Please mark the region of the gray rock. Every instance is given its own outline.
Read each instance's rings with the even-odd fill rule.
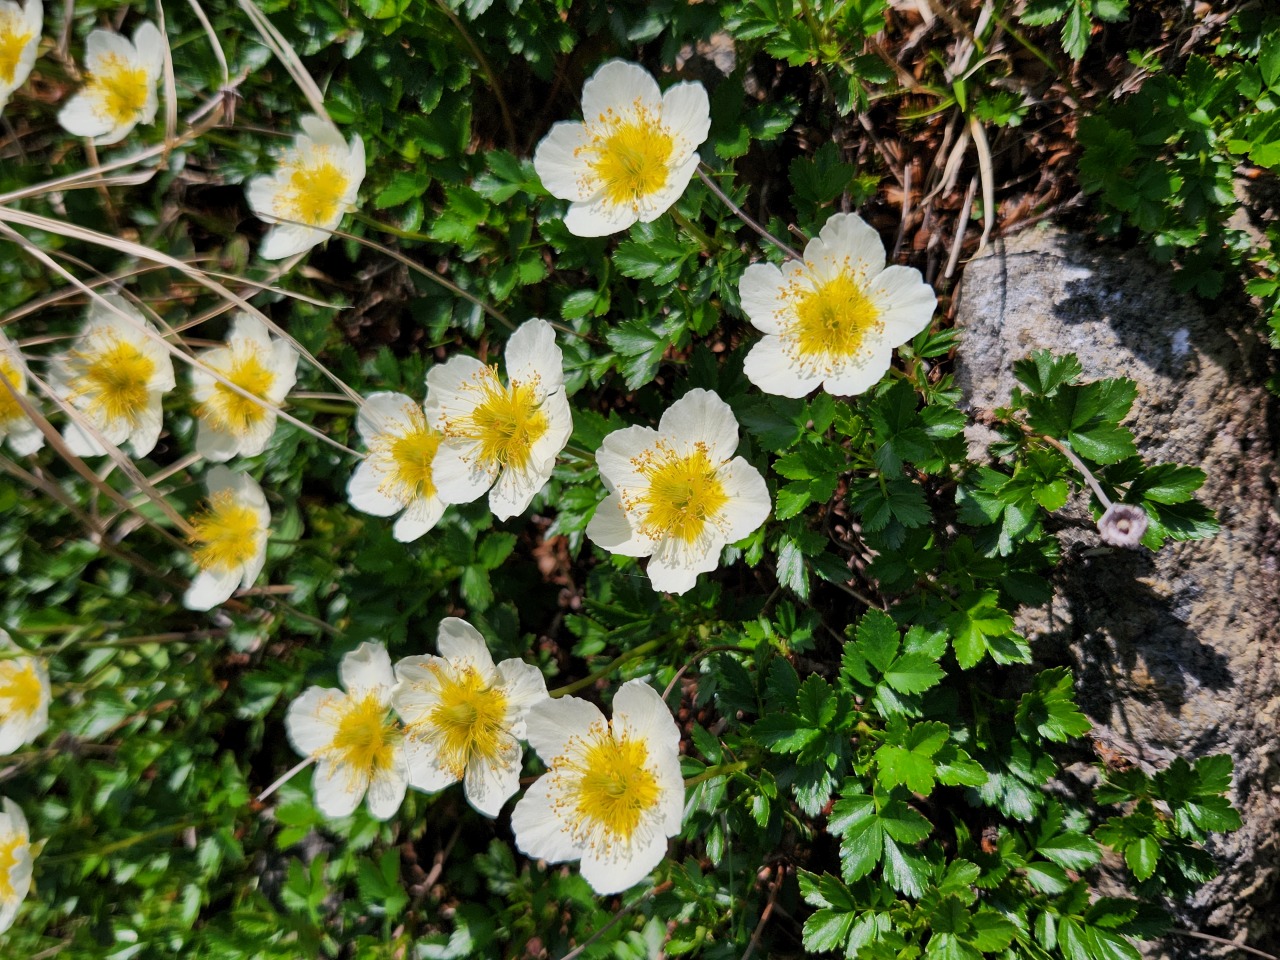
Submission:
[[[1028,232],[1014,237],[967,266],[956,321],[966,331],[959,350],[958,379],[970,404],[987,409],[1006,403],[1013,383],[1011,363],[1037,349],[1077,353],[1088,379],[1126,375],[1138,383],[1138,397],[1128,422],[1146,459],[1197,465],[1209,474],[1201,496],[1219,515],[1223,531],[1213,540],[1168,545],[1159,552],[1118,550],[1101,544],[1082,492],[1062,511],[1064,556],[1050,609],[1023,611],[1020,626],[1045,658],[1073,663],[1081,706],[1093,721],[1100,747],[1149,769],[1161,769],[1173,758],[1230,752],[1237,766],[1234,797],[1245,824],[1210,847],[1223,873],[1178,909],[1180,925],[1280,954],[1280,717],[1280,593],[1275,406],[1263,385],[1272,353],[1239,307],[1206,309],[1202,302],[1172,289],[1169,271],[1136,253],[1047,232]],[[1178,958],[1225,954],[1203,941],[1170,935],[1153,953]]]

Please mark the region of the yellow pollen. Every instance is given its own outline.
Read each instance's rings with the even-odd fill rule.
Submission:
[[[371,443],[370,454],[376,467],[386,477],[378,488],[385,494],[407,504],[419,498],[429,498],[437,492],[433,478],[432,464],[443,436],[428,425],[423,408],[411,404],[404,410],[410,422],[404,433],[380,435]]]
[[[275,212],[281,217],[311,226],[328,227],[340,219],[343,211],[343,199],[349,187],[348,173],[331,158],[328,148],[319,147],[315,151],[315,155],[309,163],[301,160],[288,165],[290,173],[287,183],[277,199]]]
[[[251,507],[236,501],[230,492],[224,490],[214,495],[205,511],[192,518],[193,531],[189,540],[194,548],[193,557],[199,569],[217,572],[228,572],[243,566],[256,556],[258,548],[257,540],[261,533],[259,513]]]
[[[91,340],[103,343],[102,349],[72,352],[70,359],[77,374],[73,382],[74,398],[87,397],[86,409],[105,418],[108,423],[124,418],[132,428],[137,426],[148,403],[148,385],[156,370],[156,362],[133,343],[118,337],[114,332],[103,330],[91,335]]]
[[[588,164],[598,180],[603,183],[606,197],[612,204],[637,206],[639,201],[661,190],[667,184],[670,172],[669,165],[674,145],[673,139],[657,118],[647,110],[637,105],[633,118],[623,122],[614,121],[605,132],[597,133],[587,149],[594,151],[595,156]]]
[[[215,382],[213,392],[197,411],[199,416],[206,418],[214,425],[235,435],[243,436],[263,420],[275,406],[264,399],[275,382],[275,373],[264,363],[255,346],[234,349],[230,366],[226,369],[214,368],[231,382],[259,398],[264,403],[258,403],[235,392],[221,382]]]
[[[440,701],[425,719],[410,728],[411,735],[428,739],[436,745],[441,765],[459,779],[463,778],[467,766],[473,759],[493,766],[500,760],[503,748],[509,738],[507,732],[507,698],[502,691],[489,685],[479,671],[470,666],[449,669],[436,666],[433,670],[438,682]]]
[[[11,391],[0,382],[0,427],[25,416],[24,412]],[[20,371],[7,356],[0,354],[0,375],[16,392],[25,393],[25,379]]]
[[[514,383],[505,387],[497,377],[496,371],[490,368],[478,385],[482,395],[481,401],[470,414],[446,425],[445,434],[479,442],[478,457],[484,464],[523,471],[529,466],[533,446],[549,430],[549,420],[538,403],[535,383]]]
[[[16,714],[34,715],[39,708],[44,697],[43,688],[33,660],[29,658],[21,658],[0,661],[0,703],[3,707],[0,711],[0,716]]]
[[[648,483],[648,488],[639,496],[625,503],[628,508],[639,507],[645,511],[639,526],[640,532],[653,539],[661,539],[671,536],[687,544],[698,541],[709,524],[715,524],[721,511],[730,499],[718,474],[718,466],[710,460],[705,444],[698,442],[691,453],[682,456],[661,443],[632,462]]]
[[[16,892],[11,883],[10,877],[11,871],[18,862],[18,853],[20,849],[28,845],[28,839],[23,835],[16,833],[0,835],[0,904],[11,902],[16,898]]]
[[[590,836],[604,835],[605,842],[630,842],[642,822],[658,803],[660,794],[657,779],[647,767],[648,753],[646,744],[641,740],[627,738],[617,739],[613,733],[598,733],[581,758],[567,762],[565,772],[569,775],[568,800],[575,833]]]
[[[137,121],[147,103],[151,90],[151,81],[145,68],[133,64],[117,54],[107,54],[101,57],[99,69],[89,76],[86,92],[98,108],[97,112],[119,125]]]
[[[0,11],[0,82],[12,84],[23,52],[33,36],[21,15]]]
[[[878,310],[854,276],[847,270],[813,290],[793,292],[796,317],[787,332],[800,361],[830,371],[835,364],[852,359],[861,351],[867,334],[879,330],[882,326]]]
[[[333,741],[325,752],[340,764],[350,768],[352,772],[372,776],[377,772],[389,769],[394,765],[395,747],[401,736],[394,722],[389,719],[387,707],[375,691],[360,697],[348,697],[346,703],[336,707],[341,713]]]

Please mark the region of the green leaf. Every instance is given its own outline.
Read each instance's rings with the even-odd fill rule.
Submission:
[[[1065,868],[1081,872],[1101,861],[1102,852],[1100,845],[1087,835],[1078,832],[1068,831],[1036,843],[1035,851],[1042,856]]]
[[[1159,844],[1153,837],[1142,837],[1131,843],[1125,848],[1125,860],[1137,880],[1142,881],[1148,879],[1154,874],[1159,858]]]
[[[885,881],[898,892],[909,897],[918,898],[923,895],[929,880],[931,871],[929,863],[924,857],[901,847],[892,838],[885,836],[884,841],[883,876]]]
[[[896,659],[885,672],[884,677],[889,686],[900,693],[911,694],[922,692],[940,683],[945,675],[944,671],[934,658],[922,652],[904,654]]]
[[[1091,729],[1091,723],[1077,708],[1074,701],[1072,676],[1067,668],[1057,667],[1044,671],[1036,677],[1032,689],[1021,698],[1016,716],[1019,731],[1027,740],[1033,740],[1035,732],[1051,741],[1062,742],[1084,735]]]
[[[887,613],[876,609],[872,609],[867,611],[859,622],[855,633],[858,652],[882,674],[889,669],[900,646],[900,636],[898,626]]]

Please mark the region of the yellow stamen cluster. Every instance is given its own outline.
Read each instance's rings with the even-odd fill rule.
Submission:
[[[370,458],[375,467],[384,478],[378,487],[381,492],[406,504],[420,498],[429,498],[435,495],[432,465],[443,435],[429,426],[422,408],[416,405],[408,405],[405,411],[410,427],[402,433],[380,435],[370,443]]]
[[[28,843],[27,838],[18,833],[0,834],[0,903],[14,900],[17,894],[11,883],[10,876],[12,868],[18,864],[18,850]]]
[[[136,120],[145,107],[153,86],[145,68],[131,64],[125,59],[115,54],[106,54],[100,60],[98,70],[89,76],[86,91],[98,107],[99,111],[119,126]]]
[[[290,171],[286,187],[279,196],[275,213],[280,217],[312,226],[328,226],[341,217],[343,199],[350,185],[348,172],[333,159],[328,149],[319,146],[309,161],[300,158],[288,167]]]
[[[642,830],[659,801],[660,791],[656,777],[648,768],[648,748],[644,741],[624,736],[619,738],[601,724],[588,735],[587,743],[571,744],[564,757],[552,764],[563,790],[562,796],[575,838],[591,843],[630,844]]]
[[[73,384],[73,398],[88,398],[87,410],[96,415],[101,415],[108,423],[123,419],[132,427],[136,427],[148,402],[149,383],[156,372],[156,362],[135,344],[109,331],[102,331],[92,337],[90,349],[72,352],[70,358],[75,377]]]
[[[0,382],[0,427],[26,416],[13,393]],[[0,375],[15,392],[21,392],[24,380],[18,367],[5,354],[0,354]]]
[[[265,417],[274,406],[266,401],[266,395],[275,383],[276,374],[260,355],[257,348],[233,348],[232,362],[227,369],[217,369],[227,380],[261,400],[257,402],[237,393],[221,382],[214,382],[212,395],[199,407],[198,414],[217,426],[239,436],[245,435]]]
[[[33,35],[21,16],[7,11],[0,11],[0,82],[12,84],[23,52]]]
[[[351,696],[342,704],[334,706],[340,713],[334,739],[324,753],[336,762],[350,769],[353,774],[367,774],[371,777],[377,772],[391,769],[394,765],[395,748],[400,738],[400,733],[394,721],[390,719],[387,707],[376,692],[370,692],[361,697]]]
[[[216,572],[228,572],[242,567],[255,557],[258,551],[257,539],[261,535],[259,514],[250,506],[236,501],[229,491],[223,491],[213,496],[206,511],[199,514],[191,520],[193,531],[190,537],[195,562],[200,569]]]
[[[536,384],[514,382],[509,386],[503,386],[494,369],[490,368],[474,387],[481,391],[481,400],[469,415],[447,422],[445,429],[446,435],[476,441],[479,445],[478,457],[483,464],[522,471],[530,465],[533,445],[549,430],[549,419],[538,403]]]
[[[653,539],[672,537],[691,545],[702,537],[707,527],[718,522],[720,513],[730,500],[724,486],[718,475],[718,465],[712,462],[705,444],[699,441],[688,455],[679,455],[662,441],[632,461],[634,467],[648,482],[647,488],[638,496],[623,495],[625,507],[642,511],[643,517],[639,524],[640,533]]]
[[[481,673],[469,665],[451,669],[433,665],[432,670],[438,682],[439,702],[422,722],[410,726],[408,735],[421,737],[433,743],[440,759],[440,765],[461,780],[470,761],[476,760],[493,765],[500,759],[503,747],[507,740],[507,698],[501,690],[490,686]]]
[[[29,659],[15,660],[0,660],[0,702],[3,706],[3,713],[32,715],[39,709],[43,696],[43,688],[33,660]]]
[[[612,204],[636,206],[638,201],[659,191],[667,184],[670,172],[669,164],[674,146],[673,138],[654,114],[637,102],[629,118],[623,121],[611,113],[600,117],[603,129],[593,135],[591,142],[581,149],[595,155],[588,163],[594,177],[603,184],[606,197]]]
[[[796,357],[802,364],[827,372],[833,371],[835,365],[856,357],[863,349],[868,334],[879,331],[882,325],[877,308],[867,295],[863,286],[850,270],[844,270],[832,279],[813,288],[804,288],[794,285],[785,294],[794,304],[795,318],[786,333]]]

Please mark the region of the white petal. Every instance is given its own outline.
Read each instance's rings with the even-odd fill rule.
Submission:
[[[496,465],[491,467],[479,462],[475,455],[476,443],[456,444],[446,440],[439,447],[432,466],[433,480],[437,489],[437,495],[444,504],[468,503],[478,498],[488,490],[497,478],[499,470]]]
[[[396,681],[388,653],[383,644],[366,641],[343,657],[339,669],[341,683],[348,692],[380,692],[385,700],[387,694]]]
[[[577,697],[565,696],[558,699],[550,699],[532,704],[526,716],[526,740],[544,762],[549,764],[563,752],[570,738],[583,736],[595,725],[605,725],[605,717],[594,704]]]
[[[634,737],[644,740],[651,758],[668,752],[671,756],[678,756],[680,734],[671,711],[660,695],[646,681],[637,679],[622,684],[614,698],[612,706],[613,715],[612,728],[616,737]]]
[[[887,372],[891,363],[892,353],[890,348],[885,347],[868,357],[864,356],[856,357],[824,381],[824,388],[827,392],[837,396],[852,396],[860,394],[875,386]]]
[[[586,528],[586,535],[594,543],[609,552],[624,556],[643,557],[650,555],[655,545],[651,539],[640,534],[634,529],[617,494],[610,494],[597,508]]]
[[[445,363],[434,366],[427,372],[426,379],[427,394],[425,408],[429,422],[435,423],[435,417],[443,415],[455,416],[469,412],[478,404],[475,387],[465,388],[470,384],[478,383],[490,375],[489,368],[477,359],[469,356],[455,356]]]
[[[7,437],[8,446],[16,456],[27,456],[33,454],[42,448],[45,443],[45,437],[42,431],[31,421],[22,421],[10,427]]]
[[[632,426],[612,432],[605,437],[596,453],[597,467],[607,487],[627,489],[646,485],[647,481],[637,471],[632,461],[653,448],[659,439],[659,433],[650,427]]]
[[[913,268],[890,265],[869,284],[868,295],[879,311],[879,318],[884,325],[884,340],[890,346],[898,346],[908,341],[930,325],[937,303],[936,293],[925,283],[919,271]]]
[[[739,282],[739,294],[743,311],[754,327],[765,334],[779,334],[782,329],[781,315],[788,309],[782,294],[785,283],[782,272],[775,264],[761,262],[748,265]]]
[[[525,718],[530,707],[549,698],[545,678],[540,669],[519,659],[511,658],[498,663],[496,669],[500,679],[500,685],[506,700],[512,735],[521,740],[525,739]]]
[[[662,99],[656,80],[639,65],[614,58],[602,65],[585,83],[583,88],[582,103],[584,119],[589,126],[601,122],[610,110],[624,116],[631,113],[637,105],[656,115],[661,110]]]
[[[590,171],[585,158],[574,154],[590,143],[590,137],[583,123],[561,121],[555,124],[538,145],[534,157],[534,167],[544,187],[555,197],[576,201],[588,199],[594,192],[587,179]]]
[[[393,536],[397,541],[406,543],[415,541],[433,528],[439,521],[446,507],[438,497],[433,496],[428,498],[418,498],[409,504],[393,526]]]
[[[646,568],[653,590],[680,595],[695,587],[698,573],[712,571],[717,566],[720,544],[716,543],[714,551],[708,550],[691,563],[678,551],[678,547],[670,539],[659,545]]]
[[[97,29],[90,32],[85,43],[84,61],[86,70],[91,73],[101,72],[103,58],[113,57],[129,63],[137,62],[137,49],[128,39],[113,31]]]
[[[368,773],[344,765],[322,760],[317,763],[313,777],[313,788],[316,807],[327,817],[338,818],[352,814],[364,796],[369,784]]]
[[[403,771],[397,767],[388,770],[380,769],[376,770],[370,781],[367,791],[367,801],[369,812],[375,819],[384,821],[389,819],[397,813],[404,799],[407,787],[407,781]]]
[[[556,815],[549,789],[550,777],[544,776],[531,785],[516,805],[511,815],[511,826],[517,848],[528,856],[552,862],[560,862],[578,859],[582,854],[581,848],[576,845],[569,831],[569,824]]]
[[[708,96],[704,86],[697,82],[681,82],[667,89],[662,98],[662,123],[677,140],[682,150],[693,151],[706,140],[710,126],[710,109]]]
[[[154,450],[162,428],[162,394],[158,391],[150,391],[147,404],[139,414],[138,423],[131,432],[130,443],[134,456],[139,459],[147,456]]]
[[[492,764],[475,759],[471,760],[466,767],[464,779],[464,789],[467,800],[476,810],[489,817],[497,817],[506,801],[518,791],[522,759],[522,750],[514,739],[508,737],[500,746],[500,754]]]
[[[640,219],[638,211],[631,204],[615,204],[602,193],[590,199],[571,203],[564,219],[565,226],[573,234],[580,237],[602,237],[625,230]]]
[[[638,199],[640,207],[638,218],[641,222],[651,222],[659,217],[681,197],[698,166],[699,159],[697,154],[693,154],[681,164],[670,171],[666,181],[658,190]]]
[[[372,463],[366,459],[358,465],[347,486],[347,495],[349,503],[356,509],[368,514],[381,517],[391,516],[401,511],[405,506],[403,502],[384,493],[379,489],[382,479]]]
[[[823,264],[822,270],[831,269],[838,273],[841,264],[849,264],[856,273],[869,281],[885,268],[885,250],[878,232],[856,214],[848,213],[838,213],[829,218],[820,231],[817,249],[812,241],[805,251],[805,261],[816,260]],[[811,248],[817,256],[810,256]],[[823,275],[824,280],[831,277]]]
[[[309,114],[302,117],[299,122],[300,127],[307,138],[317,146],[329,146],[340,150],[345,154],[348,149],[347,143],[338,129],[330,120]]]
[[[271,386],[266,393],[266,398],[278,406],[296,383],[296,371],[299,358],[299,354],[292,344],[282,339],[276,339],[271,346],[271,365],[275,375]]]
[[[430,743],[417,737],[407,736],[403,745],[409,785],[417,790],[432,793],[442,790],[457,782],[459,778],[449,769],[440,764],[440,757]]]
[[[282,223],[270,229],[259,248],[259,256],[266,260],[280,260],[302,253],[323,242],[330,235],[325,231],[303,225]]]
[[[514,383],[530,383],[537,382],[540,388],[538,395],[540,399],[557,390],[563,384],[563,355],[556,342],[555,330],[547,321],[535,318],[525,322],[512,335],[508,341],[504,353],[505,365],[510,380]]]
[[[823,379],[822,372],[796,364],[788,355],[782,338],[768,334],[752,347],[744,361],[744,372],[750,382],[767,394],[791,398],[801,398],[820,386]]]
[[[413,424],[412,413],[419,406],[409,397],[401,393],[386,391],[372,394],[366,398],[361,405],[357,419],[357,428],[362,439],[368,444],[380,435],[389,434],[404,434]]]
[[[287,737],[296,752],[305,757],[313,756],[331,745],[337,729],[333,720],[339,716],[337,708],[347,699],[340,690],[311,686],[291,702],[285,717]]]
[[[588,850],[582,855],[581,866],[582,876],[598,894],[607,895],[619,893],[634,886],[646,877],[665,857],[668,845],[665,837],[655,834],[645,843],[640,843],[638,838],[631,846],[614,848],[606,858],[597,858],[595,851]]]
[[[60,125],[71,135],[81,137],[95,137],[105,134],[114,127],[110,119],[99,116],[93,107],[93,101],[83,93],[76,93],[60,110],[57,118]]]
[[[491,678],[496,670],[485,640],[476,628],[463,619],[455,617],[446,617],[440,622],[437,639],[437,647],[442,657],[453,663],[464,663],[474,668],[487,678]]]
[[[147,72],[152,81],[159,76],[164,61],[165,39],[156,25],[148,19],[138,24],[133,36],[133,45],[136,51],[136,60]],[[149,118],[144,118],[144,122],[149,122]]]
[[[227,600],[238,587],[241,579],[241,573],[238,568],[227,571],[200,571],[195,578],[184,595],[183,601],[186,608],[199,611],[207,611]]]
[[[533,499],[544,487],[554,467],[554,459],[546,464],[544,469],[538,469],[532,463],[529,469],[519,470],[509,467],[502,470],[489,492],[489,503],[490,509],[498,520],[506,520],[525,511]]]
[[[350,207],[356,204],[358,192],[366,172],[366,161],[364,145],[360,134],[354,134],[349,147],[349,157],[346,165],[349,178],[349,182],[344,197],[344,207]],[[333,226],[337,225],[336,221]]]
[[[715,392],[695,387],[667,409],[660,419],[659,432],[671,440],[673,447],[681,453],[692,452],[696,443],[705,443],[709,458],[713,464],[723,463],[733,456],[738,444],[738,424],[731,408]]]
[[[719,478],[729,499],[720,515],[727,524],[724,535],[725,541],[734,542],[743,538],[759,527],[768,517],[772,509],[772,501],[764,479],[757,469],[742,457],[736,457],[719,472]]]
[[[276,175],[259,175],[248,182],[245,189],[247,202],[252,212],[261,219],[272,219],[275,207],[276,199],[283,187]]]
[[[63,430],[63,437],[70,452],[74,455],[80,457],[100,456],[106,454],[106,448],[86,429],[74,420],[68,420]]]

